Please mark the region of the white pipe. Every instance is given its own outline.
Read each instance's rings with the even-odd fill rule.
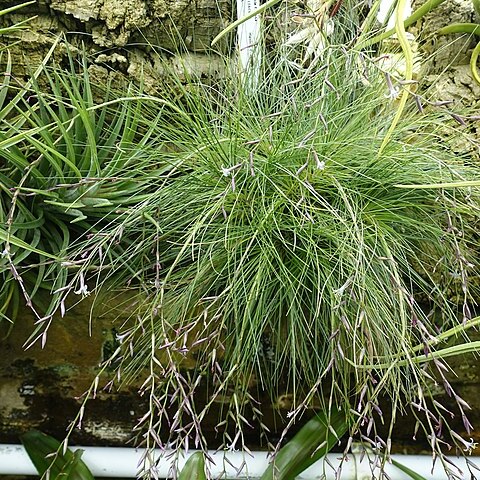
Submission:
[[[73,450],[80,449],[84,450],[82,458],[95,477],[135,478],[138,474],[139,464],[143,450],[130,448],[104,447],[72,447]],[[270,460],[266,452],[253,452],[253,456],[240,452],[215,452],[210,453],[215,462],[211,469],[212,476],[227,479],[252,479],[260,477],[263,472],[267,467]],[[372,469],[366,457],[361,462],[359,456],[349,455],[347,461],[343,462],[340,478],[336,476],[336,471],[340,465],[340,454],[328,454],[325,461],[319,461],[299,476],[297,480],[313,480],[317,479],[333,480],[339,478],[343,480],[371,480],[374,474],[378,475],[378,469]],[[0,475],[36,475],[37,473],[23,446],[19,445],[6,444],[0,446]],[[392,458],[429,480],[442,480],[447,478],[438,461],[432,474],[432,459],[428,456],[402,455],[393,455]],[[391,480],[411,480],[411,478],[392,465],[387,464],[385,470]],[[171,464],[170,459],[162,459],[157,467],[159,477],[168,478]],[[464,478],[468,478],[465,458],[447,457],[462,470]],[[472,457],[468,459],[480,467],[480,457]],[[191,452],[179,462],[180,469],[187,459],[193,452]],[[238,467],[245,465],[240,473],[230,463]],[[174,453],[167,451],[167,456]],[[160,451],[155,453],[160,456]]]

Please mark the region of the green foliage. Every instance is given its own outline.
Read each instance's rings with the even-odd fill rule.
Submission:
[[[278,453],[273,461],[262,476],[260,480],[293,480],[310,466],[327,454],[348,428],[344,415],[336,411],[329,419],[323,414],[317,415],[306,423],[301,429]],[[64,454],[60,453],[64,446],[54,438],[36,430],[33,430],[22,436],[22,443],[41,477],[47,473],[52,480],[62,479],[67,480],[94,480],[93,476],[85,463],[81,460],[82,450],[72,451],[68,448]],[[204,453],[195,451],[189,458],[179,474],[178,480],[207,480]],[[394,465],[415,480],[424,480],[424,478],[399,462],[392,460]]]
[[[161,283],[150,299],[159,315],[153,322],[153,331],[160,345],[172,329],[188,329],[188,325],[201,325],[203,337],[215,337],[219,350],[224,344],[227,370],[234,367],[248,373],[256,362],[263,383],[275,385],[286,366],[293,383],[298,376],[311,384],[344,356],[374,365],[380,357],[386,361],[405,355],[422,337],[412,325],[412,316],[431,325],[414,297],[420,290],[444,312],[446,324],[457,321],[431,274],[433,264],[442,279],[455,267],[456,238],[446,235],[444,222],[448,214],[454,219],[470,210],[460,191],[456,193],[397,188],[393,185],[437,183],[475,178],[476,172],[451,159],[443,149],[432,148],[436,133],[415,126],[413,117],[395,131],[395,137],[378,156],[388,112],[382,109],[378,87],[365,88],[358,78],[345,83],[346,73],[339,60],[331,59],[325,72],[304,80],[297,89],[276,88],[289,82],[270,78],[254,97],[225,94],[225,101],[206,91],[185,92],[186,107],[193,110],[190,121],[157,125],[165,142],[172,145],[176,161],[175,174],[140,207],[155,221],[143,227],[144,249],[157,238],[156,250],[162,264]],[[143,336],[136,341],[139,364],[149,355],[150,336]],[[277,358],[270,363],[262,355],[262,340],[267,335]],[[351,372],[341,361],[340,376],[348,386]],[[479,215],[475,205],[470,215]],[[407,132],[417,128],[414,138]],[[369,350],[374,361],[367,361]],[[326,76],[332,87],[323,82]]]
[[[121,222],[124,251],[116,249],[117,230],[109,225],[71,244],[68,261],[75,262],[99,244],[116,259],[111,268],[124,279],[128,271],[131,289],[140,280],[138,321],[120,334],[128,355],[123,358],[122,379],[126,383],[149,370],[143,389],[153,398],[150,414],[170,418],[166,405],[172,397],[177,410],[172,429],[202,440],[201,422],[187,422],[186,418],[203,419],[213,402],[197,411],[194,405],[195,388],[206,378],[214,378],[212,397],[229,392],[236,429],[241,431],[252,379],[273,397],[284,380],[295,395],[296,413],[315,399],[330,397],[356,420],[354,430],[378,416],[378,397],[387,396],[400,414],[419,401],[425,409],[432,390],[425,364],[443,371],[442,357],[465,350],[444,351],[433,339],[458,324],[459,310],[467,324],[475,292],[468,279],[477,272],[473,259],[477,243],[475,230],[479,219],[478,168],[451,154],[439,140],[444,120],[441,112],[422,117],[410,112],[399,121],[388,142],[383,141],[395,110],[385,101],[383,80],[372,63],[365,74],[356,70],[357,58],[330,49],[322,68],[298,78],[287,64],[277,63],[266,74],[256,91],[247,94],[231,79],[212,88],[193,83],[175,86],[180,100],[157,115],[154,107],[143,113],[163,148],[155,148],[156,161],[168,166],[160,183]],[[181,371],[185,355],[195,355],[198,371],[186,380]],[[160,420],[154,425],[147,415],[141,427],[157,439]],[[90,254],[82,268],[86,277],[101,259]],[[435,415],[448,425],[449,419],[434,406]],[[471,185],[470,189],[450,189],[451,185]],[[301,382],[308,394],[297,387]],[[470,351],[478,345],[466,344]]]
[[[28,19],[21,22],[15,24],[0,28],[0,36],[4,35],[20,30],[22,30],[28,27],[28,23],[30,19]],[[27,6],[35,3],[35,1],[30,1],[28,2],[22,3],[11,7],[0,10],[0,17],[11,13]],[[0,47],[0,52],[2,49]]]
[[[25,89],[18,90],[12,103],[7,103],[2,111],[2,121],[0,129],[0,154],[1,216],[0,239],[3,243],[1,261],[0,312],[4,318],[14,318],[21,296],[30,305],[40,307],[35,312],[38,320],[50,321],[52,313],[62,305],[65,297],[71,290],[86,293],[83,283],[69,283],[69,267],[74,269],[75,265],[64,263],[66,251],[72,241],[86,235],[92,235],[106,225],[114,227],[127,209],[142,201],[145,189],[150,187],[162,173],[154,159],[145,155],[142,147],[151,140],[152,131],[144,124],[140,125],[143,96],[129,89],[125,92],[128,98],[111,102],[112,94],[107,84],[106,91],[98,90],[91,84],[85,58],[78,65],[71,55],[68,69],[41,67]],[[36,302],[39,291],[48,292],[42,298],[51,298],[45,306]],[[47,83],[48,93],[44,93],[38,82],[39,77]],[[4,102],[7,91],[2,91]]]
[[[329,417],[323,414],[319,414],[307,422],[302,428],[277,454],[274,461],[266,470],[261,480],[292,480],[311,465],[325,455],[338,441],[347,430],[348,426],[345,420],[345,415],[337,411]],[[55,480],[62,478],[66,480],[95,480],[86,464],[81,460],[82,450],[72,452],[69,448],[62,454],[63,445],[55,439],[36,430],[33,430],[22,436],[22,441],[28,454],[42,477],[48,470],[50,479]],[[178,480],[207,480],[204,454],[196,451],[188,460],[179,474]]]
[[[294,437],[280,450],[263,475],[260,480],[293,480],[314,463],[326,455],[348,430],[348,424],[344,413],[335,409],[329,416],[322,413],[316,415],[306,423]]]
[[[438,31],[438,35],[444,35],[456,33],[463,33],[480,36],[480,24],[462,23],[458,23],[449,25],[443,28]],[[480,42],[473,50],[471,56],[470,63],[470,67],[473,77],[478,84],[480,84],[480,76],[478,72],[477,66],[477,62],[480,51]],[[478,8],[478,1],[475,1],[474,4],[477,10]]]
[[[326,455],[347,431],[349,427],[344,414],[336,410],[330,416],[323,413],[317,414],[304,425],[300,430],[275,456],[273,460],[262,476],[260,480],[293,480],[314,463]],[[179,476],[179,480],[202,479],[206,480],[204,456],[200,451],[190,457]]]
[[[433,396],[432,368],[448,388],[443,357],[477,348],[473,343],[444,350],[441,341],[461,323],[466,330],[476,292],[469,279],[479,273],[473,259],[478,248],[477,227],[480,215],[477,167],[451,153],[441,139],[445,120],[441,110],[421,116],[407,109],[389,130],[396,108],[386,99],[383,77],[372,62],[340,49],[325,49],[322,66],[300,71],[274,54],[266,60],[257,90],[247,93],[233,75],[209,87],[194,80],[182,85],[174,72],[165,71],[177,97],[169,102],[131,89],[117,96],[108,85],[105,92],[92,85],[85,59],[69,58],[69,71],[43,66],[0,120],[1,239],[2,247],[0,297],[5,318],[23,296],[38,317],[31,341],[45,341],[55,311],[63,314],[69,294],[83,296],[102,285],[135,292],[137,309],[119,334],[123,356],[116,366],[122,383],[146,376],[141,391],[150,397],[149,410],[137,426],[149,447],[160,444],[161,425],[168,421],[173,442],[195,437],[196,448],[207,449],[201,423],[219,395],[226,398],[223,442],[234,449],[247,425],[246,410],[261,417],[250,392],[253,386],[275,397],[281,387],[293,392],[292,420],[307,408],[320,403],[326,417],[316,417],[318,431],[337,432],[323,437],[328,449],[349,423],[353,434],[376,433],[376,422],[385,422],[378,403],[381,396],[390,399],[394,416],[419,405],[448,430],[449,415],[427,400]],[[277,456],[276,466],[293,475],[307,460],[293,454],[299,441],[310,443],[304,454],[312,455],[319,438],[303,434]],[[203,407],[196,402],[196,389],[201,382],[208,382],[210,398]],[[186,374],[181,368],[193,357],[198,369]],[[48,305],[41,306],[39,290],[49,291]],[[431,420],[423,428],[434,436],[436,426]],[[465,402],[454,396],[464,418]],[[331,405],[342,405],[343,418]],[[433,442],[431,448],[441,453],[441,444]],[[48,85],[48,94],[40,86],[40,79]]]
[[[392,464],[394,465],[404,473],[414,480],[427,480],[423,477],[401,463],[396,461],[392,459]]]
[[[205,460],[203,452],[197,452],[190,456],[190,457],[181,471],[178,477],[178,480],[208,480],[205,472]]]
[[[444,2],[446,0],[427,0],[424,4],[415,10],[403,23],[403,29],[412,25]],[[480,35],[480,24],[457,23],[448,25],[440,29],[436,35],[444,35],[456,33],[465,33],[473,35]],[[398,33],[398,26],[378,34],[372,35],[368,39],[369,32],[364,32],[357,43],[357,48],[364,48],[380,42]],[[480,85],[480,76],[477,67],[477,62],[480,51],[480,47],[478,44],[472,53],[470,64],[472,75],[476,82]],[[478,15],[480,8],[480,4],[479,0],[471,0]]]
[[[419,7],[403,22],[404,28],[407,28],[422,18],[446,0],[427,0],[424,4]],[[372,35],[371,31],[364,32],[357,44],[357,48],[364,48],[378,43],[390,37],[396,33],[396,28],[392,28],[381,33]]]
[[[46,474],[48,479],[55,480],[95,480],[89,469],[81,459],[82,450],[77,450],[73,452],[69,449],[64,450],[62,444],[52,437],[36,430],[33,430],[21,436],[21,440],[29,456],[38,472],[42,477]]]

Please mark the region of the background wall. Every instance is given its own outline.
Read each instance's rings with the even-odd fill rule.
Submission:
[[[114,76],[121,74],[135,80],[142,78],[147,90],[153,93],[155,84],[162,72],[161,58],[168,58],[181,75],[185,69],[211,75],[217,75],[223,66],[218,57],[211,53],[207,57],[205,54],[212,40],[223,28],[231,17],[229,0],[40,0],[12,14],[0,18],[0,25],[10,24],[33,17],[29,23],[30,29],[6,38],[3,42],[21,41],[10,48],[15,61],[15,74],[19,77],[25,76],[28,69],[41,62],[58,35],[62,34],[70,43],[79,47],[84,45],[91,58],[91,70],[95,72],[100,82],[105,81],[107,75]],[[19,3],[0,0],[0,8],[5,8]],[[226,45],[220,44],[218,49],[224,49]],[[62,56],[61,47],[56,56]]]
[[[442,28],[451,24],[462,23],[480,23],[480,16],[475,13],[472,0],[446,0],[409,30],[417,37],[422,39],[419,51],[423,65],[421,79],[428,88],[433,100],[454,100],[453,109],[470,108],[477,111],[480,106],[480,86],[474,79],[471,72],[470,63],[471,54],[480,37],[466,34],[456,34],[439,36],[435,34]],[[461,135],[455,134],[453,141],[459,154],[467,152],[476,160],[480,162],[480,122],[476,121],[462,127],[457,124],[455,126],[470,136],[467,138]],[[425,1],[414,1],[414,8],[421,6]]]

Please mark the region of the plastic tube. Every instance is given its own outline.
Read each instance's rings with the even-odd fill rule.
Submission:
[[[74,450],[80,449],[84,450],[82,458],[95,477],[135,478],[139,472],[139,465],[143,450],[130,448],[104,447],[70,447]],[[297,480],[338,480],[370,480],[379,473],[378,468],[373,468],[366,457],[361,460],[358,455],[350,455],[341,463],[341,454],[328,454],[325,461],[319,461],[299,476]],[[253,456],[240,452],[213,452],[209,452],[215,463],[211,468],[212,477],[228,479],[258,479],[269,464],[269,458],[266,452],[253,452]],[[0,446],[0,475],[36,475],[37,471],[31,462],[23,446],[19,445],[5,444]],[[392,458],[429,480],[441,480],[448,479],[438,461],[432,473],[432,459],[428,456],[402,455],[393,455]],[[167,452],[167,456],[158,463],[157,470],[159,478],[170,478],[171,459],[167,457],[174,452]],[[411,478],[392,464],[386,464],[385,471],[392,480],[411,480]],[[461,471],[460,476],[470,479],[465,458],[448,457]],[[468,460],[480,467],[480,457],[472,457]],[[179,461],[179,467],[182,467],[191,453]],[[341,464],[341,475],[337,478],[336,473]]]

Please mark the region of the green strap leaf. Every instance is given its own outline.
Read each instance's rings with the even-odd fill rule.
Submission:
[[[77,450],[73,453],[69,448],[62,454],[62,444],[54,438],[36,430],[32,430],[21,437],[22,442],[32,462],[42,477],[48,470],[50,480],[95,480],[92,474],[84,462],[81,460],[82,450]]]
[[[478,43],[474,49],[471,56],[470,62],[470,66],[472,75],[476,82],[480,85],[480,76],[478,72],[477,65],[477,61],[480,54],[480,43]]]
[[[207,480],[205,469],[205,461],[204,456],[202,452],[196,452],[190,457],[181,471],[179,475],[178,480]]]
[[[464,33],[476,35],[480,36],[480,24],[472,23],[455,23],[442,28],[436,33],[439,35],[445,35],[459,33]]]
[[[310,466],[328,453],[331,449],[348,430],[348,422],[343,412],[338,411],[334,411],[329,415],[322,413],[317,415],[308,422],[279,452],[273,461],[262,476],[260,480],[292,480]]]
[[[38,249],[17,237],[0,228],[0,241],[7,242],[20,248],[32,252],[45,256],[45,257],[59,261],[60,259],[54,255],[43,251]]]
[[[427,480],[423,477],[404,465],[392,459],[392,464],[394,465],[406,474],[410,476],[413,480]]]

